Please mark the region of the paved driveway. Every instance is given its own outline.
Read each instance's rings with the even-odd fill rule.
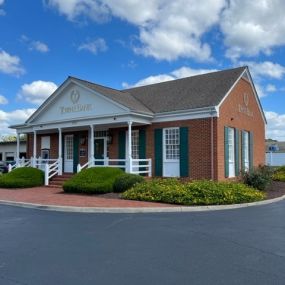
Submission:
[[[35,210],[6,206],[0,206],[0,284],[7,285],[22,284],[37,285],[54,284],[67,285],[108,284],[136,285],[145,284],[188,284],[285,284],[285,201],[274,204],[233,210],[198,213],[143,214],[86,214],[64,213]]]

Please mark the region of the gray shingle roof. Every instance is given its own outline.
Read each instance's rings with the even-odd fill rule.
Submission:
[[[88,88],[89,88],[101,94],[118,103],[130,109],[130,110],[139,112],[148,113],[152,114],[152,113],[149,108],[147,108],[144,104],[139,101],[133,96],[127,92],[123,92],[118,90],[107,87],[97,84],[84,80],[69,76],[72,78],[72,79],[79,82]]]
[[[150,85],[123,90],[122,91],[132,95],[151,110],[152,112],[156,113],[192,109],[214,106],[218,105],[236,81],[246,68],[245,66],[237,68],[200,75]]]

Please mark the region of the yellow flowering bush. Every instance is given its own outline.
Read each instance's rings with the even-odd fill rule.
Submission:
[[[253,202],[262,200],[266,197],[264,193],[241,183],[229,182],[218,182],[205,180],[182,183],[177,179],[154,179],[136,185],[122,194],[122,198],[126,199],[135,200],[159,202],[186,205],[210,205],[231,204]]]

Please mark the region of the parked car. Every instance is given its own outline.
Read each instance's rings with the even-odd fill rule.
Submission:
[[[0,161],[0,173],[7,173],[8,171],[8,164],[6,162]]]

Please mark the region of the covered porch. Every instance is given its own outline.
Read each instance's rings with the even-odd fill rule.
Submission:
[[[118,118],[113,117],[113,123],[107,122],[103,123],[93,122],[90,124],[83,124],[79,126],[71,126],[59,124],[61,127],[46,126],[42,125],[32,131],[23,129],[21,130],[17,129],[17,157],[15,165],[9,165],[9,171],[18,167],[29,166],[41,169],[45,172],[45,185],[48,185],[51,178],[57,175],[61,176],[65,173],[77,173],[86,168],[95,167],[118,167],[129,173],[152,176],[152,159],[146,157],[146,148],[145,129],[148,122],[144,119],[134,118],[123,122]],[[27,134],[27,148],[28,159],[20,158],[19,146],[21,134]]]

